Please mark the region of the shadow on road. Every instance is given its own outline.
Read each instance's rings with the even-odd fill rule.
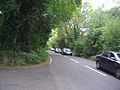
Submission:
[[[102,71],[114,77],[115,77],[114,73],[113,73],[109,71],[104,69],[99,69]]]

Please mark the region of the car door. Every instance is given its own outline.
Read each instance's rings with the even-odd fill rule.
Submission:
[[[107,63],[109,55],[109,52],[106,52],[102,54],[100,58],[100,62],[102,67],[106,69],[107,69]]]
[[[108,70],[113,72],[114,71],[116,67],[115,63],[116,59],[115,55],[112,53],[110,53],[110,55],[107,61],[107,68]]]

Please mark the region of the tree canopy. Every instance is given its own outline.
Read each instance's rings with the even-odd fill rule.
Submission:
[[[58,37],[56,42],[62,42],[61,41],[65,44],[57,43],[56,44],[58,45],[55,45],[63,48],[64,47],[68,47],[72,49],[74,51],[75,55],[86,57],[90,57],[94,55],[98,54],[104,51],[120,51],[120,16],[120,7],[118,6],[112,8],[112,9],[105,11],[100,8],[96,10],[93,10],[90,4],[89,3],[83,4],[81,11],[82,12],[77,11],[72,18],[68,19],[70,20],[64,23],[65,24],[61,23],[58,27],[59,29],[63,31],[57,33],[63,36],[61,37],[58,36]],[[54,42],[55,44],[55,41],[53,41]],[[66,42],[63,42],[64,41]]]
[[[72,17],[73,13],[76,9],[81,3],[81,0],[1,0],[0,3],[0,12],[1,10],[0,19],[0,51],[2,57],[3,54],[3,58],[5,54],[2,52],[19,52],[23,52],[27,53],[35,51],[38,55],[38,50],[39,52],[42,48],[45,49],[47,41],[49,37],[49,33],[51,32],[52,28],[56,27],[59,23],[68,21],[68,19]],[[41,53],[39,53],[40,55],[38,56],[43,57],[41,54]]]

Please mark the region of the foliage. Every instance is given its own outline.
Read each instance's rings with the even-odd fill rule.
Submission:
[[[53,2],[52,0],[50,4],[48,4],[48,11],[51,16],[52,16],[52,20],[57,20],[54,22],[59,23],[59,21],[67,21],[72,15],[73,11],[77,10],[76,9],[76,5],[75,1],[71,0],[53,0]]]
[[[3,54],[2,57],[1,63],[5,66],[13,67],[14,66],[19,66],[22,65],[20,66],[25,65],[25,58],[20,56],[22,54],[10,51],[8,52],[9,51],[5,52],[7,51],[1,53]]]
[[[95,61],[96,59],[96,55],[92,56],[88,59]]]
[[[120,51],[120,20],[118,19],[110,19],[112,20],[108,20],[110,21],[106,23],[106,32],[104,32],[104,36],[106,37],[105,45],[104,46],[106,47],[103,47],[107,50],[116,51]]]
[[[59,43],[56,43],[60,48],[60,46],[64,47],[68,47],[72,49],[75,54],[75,55],[85,57],[90,57],[93,59],[94,59],[94,55],[96,55],[102,52],[103,51],[109,51],[107,50],[116,51],[120,51],[120,19],[119,17],[120,13],[119,11],[120,7],[115,7],[108,11],[103,11],[103,10],[99,8],[98,10],[92,10],[90,6],[88,4],[87,7],[84,7],[85,13],[84,11],[82,15],[79,11],[76,13],[74,13],[74,15],[69,21],[64,23],[60,23],[59,28],[59,30],[62,30],[62,32],[57,33],[63,37],[56,37],[57,40],[58,38]],[[64,43],[63,40],[63,38],[66,43],[67,44],[62,44],[60,43],[61,41]]]
[[[57,47],[58,43],[57,45],[58,37],[58,28],[54,28],[56,29],[52,29],[50,36],[52,37],[49,38],[49,42],[47,42],[47,45],[50,47]]]
[[[58,25],[61,22],[65,22],[70,18],[72,17],[73,13],[76,9],[77,6],[75,5],[79,5],[81,1],[82,0],[74,0],[76,1],[70,0],[4,0],[0,1],[0,12],[2,12],[0,15],[0,51],[1,49],[0,53],[2,53],[0,56],[0,57],[5,59],[3,61],[5,65],[12,66],[19,65],[20,61],[22,65],[23,65],[21,61],[23,59],[23,63],[30,64],[37,64],[41,62],[41,61],[45,61],[46,58],[47,60],[47,55],[44,49],[46,48],[46,44],[49,37],[49,32],[50,34],[51,29]],[[21,52],[20,57],[20,58],[23,58],[19,60],[16,59],[20,56],[14,56],[14,53],[20,54],[18,53]]]
[[[102,34],[101,30],[97,30],[99,29],[91,31],[87,34],[86,38],[87,37],[86,39],[84,51],[87,56],[96,55],[94,54],[100,53],[103,48],[104,39]]]
[[[85,35],[86,39],[85,42],[83,46],[85,48],[83,49],[84,55],[82,56],[90,56],[95,55],[99,53],[100,53],[105,50],[118,51],[120,50],[120,39],[119,41],[120,33],[120,29],[119,25],[120,23],[120,19],[115,15],[118,15],[119,11],[117,14],[113,15],[113,10],[115,9],[119,9],[115,7],[115,8],[111,10],[106,12],[102,11],[99,9],[96,11],[92,11],[94,12],[90,14],[92,14],[89,22],[88,22],[87,26],[90,30],[89,32],[88,30],[86,37]],[[108,13],[109,11],[109,15]]]
[[[4,51],[6,52],[2,52],[1,64],[4,64],[2,65],[10,67],[21,66],[34,64],[38,64],[47,60],[48,60],[48,55],[46,51],[44,50],[46,49],[41,48],[36,51],[26,52],[28,53],[24,52],[19,51],[21,52],[6,51],[8,52]]]
[[[74,51],[75,55],[79,56],[83,56],[84,55],[84,51],[85,41],[85,37],[79,37],[77,41],[75,42]]]

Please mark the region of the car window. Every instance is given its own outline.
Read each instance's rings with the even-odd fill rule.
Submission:
[[[61,49],[58,50],[61,51]]]
[[[64,48],[64,51],[69,52],[71,52],[71,50],[67,48]]]
[[[106,52],[102,54],[102,56],[107,57],[109,57],[109,53],[107,52]]]
[[[70,49],[66,49],[67,52],[71,52],[71,50]]]
[[[120,54],[117,54],[119,58],[120,58]]]
[[[110,57],[115,57],[113,53],[110,53]]]

